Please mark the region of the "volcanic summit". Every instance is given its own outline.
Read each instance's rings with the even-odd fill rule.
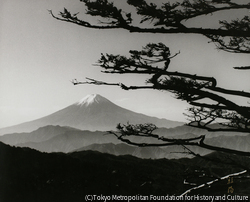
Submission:
[[[163,127],[170,128],[182,125],[184,124],[180,122],[171,121],[166,119],[160,119],[155,117],[151,117],[143,114],[137,113],[121,107],[117,105],[100,95],[96,94],[92,94],[86,96],[79,101],[67,107],[47,116],[28,122],[13,126],[5,128],[0,129],[0,135],[4,134],[18,132],[30,132],[39,128],[48,125],[52,125],[67,126],[83,130],[88,130],[93,131],[100,130],[98,131],[115,130],[117,123],[126,123],[128,122],[133,124],[146,123],[153,123],[159,127]]]

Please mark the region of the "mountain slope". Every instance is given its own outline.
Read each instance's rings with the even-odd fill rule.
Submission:
[[[80,131],[80,130],[68,127],[54,126],[49,125],[40,128],[34,131],[25,133],[16,133],[0,136],[0,141],[1,141],[6,144],[13,145],[21,144],[23,143],[30,142],[34,142],[34,143],[46,141],[58,135],[66,133],[72,131],[76,132]]]
[[[108,143],[104,144],[94,144],[77,149],[76,151],[88,151],[88,150],[101,152],[102,153],[106,153],[119,156],[122,155],[130,155],[134,156],[138,158],[149,159],[157,159],[169,157],[171,154],[167,152],[162,148],[158,147],[139,147],[131,146],[123,143],[115,144],[111,143]],[[170,156],[173,157],[174,157],[174,155]]]
[[[183,147],[179,146],[157,147],[131,147],[130,145],[124,144],[113,135],[100,131],[89,131],[85,130],[83,131],[75,128],[56,126],[44,126],[30,133],[17,133],[0,136],[0,141],[10,145],[25,147],[29,147],[44,152],[68,152],[86,150],[93,150],[118,155],[129,154],[141,158],[150,158],[154,159],[163,158],[179,158],[187,156],[187,154],[179,153],[184,151]],[[229,136],[222,135],[211,138],[206,138],[205,143],[210,145],[243,151],[250,152],[250,134],[245,136],[241,135]],[[178,138],[180,139],[198,137],[197,131],[192,131],[195,133],[190,133],[190,131],[180,130],[180,126],[175,129],[178,131],[171,129],[156,131],[161,133],[166,130],[166,134],[161,134],[169,138]],[[213,152],[212,151],[196,147],[192,147],[188,147],[193,151],[202,155]],[[132,137],[131,141],[144,142],[158,142],[157,140],[144,137],[136,137],[134,140]],[[189,155],[188,157],[193,157]]]
[[[56,153],[47,154],[26,148],[19,148],[11,147],[0,142],[0,202],[4,201],[47,202],[80,202],[85,201],[87,195],[91,194],[107,196],[115,195],[132,196],[148,196],[152,195],[157,196],[178,196],[187,190],[194,187],[183,181],[192,182],[198,184],[210,181],[213,174],[213,179],[217,179],[216,176],[220,177],[243,170],[227,164],[219,164],[212,161],[208,163],[201,158],[173,160],[161,159],[157,160],[141,159],[130,156],[115,156],[92,151],[76,152],[68,154]],[[233,195],[249,196],[250,182],[247,172],[242,178],[233,178],[233,184],[227,184],[228,179],[220,180],[216,183],[191,192],[191,195],[222,196],[227,195],[229,186],[233,186],[234,190]],[[249,166],[249,158],[240,158],[237,156],[231,156],[235,161]],[[209,156],[218,159],[229,159],[221,153],[216,153]]]
[[[168,128],[183,125],[183,123],[148,116],[125,109],[116,105],[107,99],[101,96],[96,94],[92,94],[87,96],[81,100],[67,107],[52,114],[36,120],[5,128],[0,129],[0,135],[17,132],[30,132],[44,126],[48,125],[52,125],[67,126],[83,130],[87,130],[96,131],[96,130],[103,131],[115,129],[116,125],[119,123],[128,123],[126,122],[135,123],[153,123],[160,127],[164,127]]]
[[[185,189],[185,185],[183,185],[183,177],[178,173],[183,173],[184,167],[177,162],[172,162],[166,159],[157,161],[140,159],[130,156],[122,156],[118,157],[97,152],[75,152],[70,154],[54,153],[49,154],[36,151],[31,149],[15,148],[0,143],[0,186],[1,192],[0,197],[0,201],[23,201],[27,202],[32,201],[53,202],[58,201],[63,202],[76,201],[85,201],[86,194],[109,195],[115,194],[127,196],[128,195],[144,195],[151,194],[158,195],[169,194],[182,193]]]
[[[33,148],[34,149],[44,152],[63,152],[67,153],[82,147],[87,146],[91,144],[104,144],[112,142],[117,143],[121,142],[118,139],[112,135],[105,135],[105,132],[95,131],[96,132],[90,131],[66,131],[65,133],[55,136],[48,140],[40,142],[28,142],[24,143],[16,144],[16,146]]]

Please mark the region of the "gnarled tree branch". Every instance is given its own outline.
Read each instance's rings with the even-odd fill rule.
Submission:
[[[85,3],[86,8],[86,14],[99,17],[106,20],[106,22],[102,22],[102,26],[90,23],[84,20],[78,19],[78,13],[72,14],[66,9],[58,14],[62,17],[55,16],[51,11],[49,11],[53,18],[59,20],[76,24],[84,27],[98,29],[115,29],[119,28],[127,30],[131,32],[146,33],[153,33],[170,34],[172,33],[201,34],[209,38],[216,44],[219,49],[230,52],[239,53],[250,53],[249,39],[250,35],[250,18],[247,16],[241,19],[237,19],[230,22],[223,20],[219,21],[221,27],[216,29],[214,28],[198,28],[185,26],[185,21],[202,16],[212,14],[216,12],[233,10],[250,9],[250,3],[239,4],[230,0],[226,1],[220,0],[215,1],[195,0],[185,0],[181,3],[164,3],[159,7],[153,3],[148,3],[144,0],[129,0],[126,2],[137,10],[137,17],[141,18],[140,24],[147,22],[154,22],[153,27],[147,28],[133,24],[133,18],[131,12],[128,12],[123,9],[117,7],[112,3],[107,0],[98,0],[94,1],[88,0],[80,0]]]
[[[130,51],[130,57],[120,56],[122,55],[102,54],[98,64],[102,68],[104,73],[119,74],[145,74],[150,76],[146,83],[148,85],[136,86],[130,86],[123,83],[110,83],[87,78],[87,82],[72,82],[75,84],[85,84],[108,85],[120,86],[123,90],[152,89],[163,90],[171,92],[175,94],[176,98],[186,101],[197,108],[190,108],[189,112],[191,113],[189,125],[206,129],[210,131],[231,131],[250,132],[250,106],[241,106],[229,99],[229,95],[235,97],[250,98],[250,93],[248,92],[234,90],[222,88],[217,86],[216,78],[197,75],[193,75],[181,72],[172,72],[168,70],[171,60],[179,54],[174,54],[172,57],[168,47],[161,43],[155,44],[150,43],[144,47],[141,51],[133,50]],[[224,127],[220,128],[210,128],[209,126],[216,122],[218,120]]]
[[[203,135],[193,138],[182,139],[168,138],[154,134],[153,132],[156,128],[156,126],[152,124],[139,124],[135,125],[131,124],[124,125],[126,124],[118,124],[117,127],[117,131],[109,131],[109,133],[115,136],[120,140],[128,144],[140,147],[160,147],[177,145],[188,146],[196,146],[201,148],[208,149],[213,151],[217,151],[244,156],[250,156],[250,152],[247,152],[235,150],[227,148],[220,147],[209,145],[204,142],[205,140],[205,135]],[[157,143],[152,143],[138,142],[132,141],[128,138],[133,137],[137,137],[145,137],[152,138],[158,141]]]

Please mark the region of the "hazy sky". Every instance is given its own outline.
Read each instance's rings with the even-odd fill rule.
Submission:
[[[172,54],[181,51],[180,55],[172,60],[169,70],[212,76],[218,79],[218,84],[222,87],[250,91],[250,71],[235,71],[232,66],[242,66],[250,64],[250,55],[238,54],[232,54],[216,50],[214,44],[208,43],[208,39],[199,35],[193,35],[175,34],[171,35],[149,34],[131,34],[124,30],[99,30],[89,29],[72,24],[58,21],[52,18],[48,12],[50,8],[56,14],[65,7],[75,12],[84,11],[84,4],[76,0],[5,0],[0,2],[0,127],[8,126],[39,118],[54,112],[76,102],[88,94],[97,93],[107,98],[116,104],[131,110],[149,115],[175,120],[186,120],[182,114],[187,107],[186,103],[175,99],[171,93],[149,90],[125,91],[117,87],[86,85],[73,86],[70,82],[74,77],[81,81],[86,77],[94,78],[105,81],[116,82],[122,81],[127,84],[144,84],[145,76],[127,75],[119,76],[100,73],[100,68],[92,65],[100,58],[100,53],[118,53],[125,54],[131,49],[139,49],[149,42],[162,42],[169,46]],[[197,26],[202,25],[216,25],[218,15],[214,14],[210,21],[205,17],[189,23]],[[220,17],[234,16],[233,12],[225,12]],[[242,10],[242,15],[249,15],[248,10]]]

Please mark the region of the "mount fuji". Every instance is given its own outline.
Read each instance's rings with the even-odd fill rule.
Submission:
[[[28,122],[0,129],[0,135],[11,133],[30,132],[44,126],[51,125],[67,126],[82,130],[99,131],[113,130],[118,123],[126,123],[128,122],[133,124],[146,123],[152,123],[160,127],[170,128],[183,125],[182,122],[171,121],[166,119],[160,119],[155,117],[151,117],[143,114],[137,113],[121,107],[113,103],[100,95],[96,94],[88,95],[79,101],[67,107],[47,116]]]

